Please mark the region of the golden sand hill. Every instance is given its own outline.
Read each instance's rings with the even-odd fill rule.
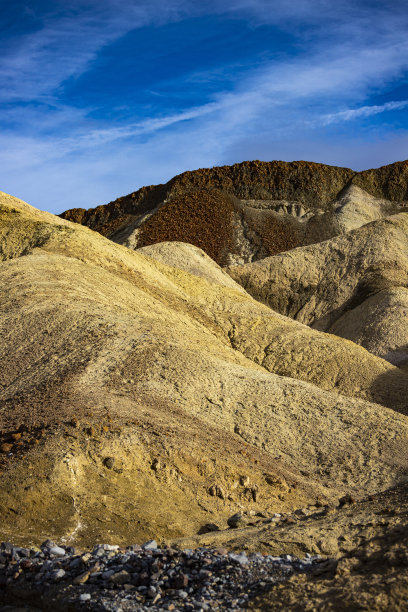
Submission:
[[[407,374],[351,341],[312,329],[277,312],[255,300],[200,249],[185,244],[149,245],[137,253],[113,242],[86,227],[41,212],[6,194],[0,195],[1,355],[2,371],[0,397],[1,460],[0,529],[2,539],[37,542],[48,537],[79,543],[140,541],[149,537],[170,538],[195,535],[209,520],[226,527],[226,518],[235,512],[286,512],[308,504],[320,504],[350,493],[358,499],[406,480],[408,457]]]
[[[366,224],[345,234],[320,243],[300,248],[250,264],[227,268],[230,275],[237,281],[254,297],[279,312],[317,329],[330,332],[349,339],[364,346],[371,352],[401,366],[408,363],[407,307],[408,267],[408,213],[401,213]]]

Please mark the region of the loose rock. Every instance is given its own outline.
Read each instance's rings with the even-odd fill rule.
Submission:
[[[35,549],[21,549],[6,543],[0,544],[0,582],[10,600],[14,593],[25,593],[25,598],[37,600],[39,592],[46,609],[74,609],[86,603],[86,610],[113,612],[143,612],[148,609],[161,610],[231,610],[244,608],[248,598],[262,592],[273,582],[283,581],[293,574],[308,571],[319,562],[317,558],[300,560],[288,555],[284,558],[267,555],[229,552],[225,549],[172,550],[158,548],[156,541],[152,540],[142,545],[121,549],[117,546],[100,544],[94,547],[93,551],[77,554],[73,548],[66,550],[64,555],[56,556],[51,551],[58,546],[49,540],[43,544],[41,552]],[[86,582],[89,592],[82,592]],[[54,590],[58,581],[58,595]]]
[[[247,525],[247,521],[243,516],[241,513],[236,513],[227,520],[227,524],[232,528],[237,528],[244,527]]]

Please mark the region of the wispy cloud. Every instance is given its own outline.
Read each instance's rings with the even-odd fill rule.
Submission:
[[[397,48],[393,45],[381,52],[375,49],[362,49],[336,60],[338,49],[331,50],[334,58],[329,57],[322,60],[319,55],[311,56],[306,60],[294,60],[264,67],[242,79],[234,92],[220,92],[214,95],[214,101],[182,112],[111,128],[94,129],[60,143],[61,151],[86,146],[96,146],[116,140],[127,139],[145,134],[152,134],[184,122],[196,122],[192,129],[196,130],[198,120],[204,133],[210,128],[230,140],[238,128],[241,136],[261,121],[268,129],[281,126],[287,131],[289,125],[295,132],[303,123],[310,127],[323,126],[369,116],[392,110],[402,110],[408,106],[408,100],[388,102],[381,105],[366,105],[356,108],[322,114],[322,105],[326,106],[326,99],[336,95],[335,106],[360,97],[364,98],[372,86],[379,86],[386,80],[408,68],[408,43],[405,43],[406,54],[401,54],[401,44]],[[304,121],[304,107],[307,103],[312,105],[306,114],[315,118]]]
[[[387,111],[398,110],[402,110],[408,106],[408,100],[404,100],[400,101],[394,101],[379,105],[363,106],[359,108],[341,111],[323,116],[321,120],[322,125],[329,125],[333,123],[345,121],[350,121],[355,119],[379,114]]]
[[[200,118],[210,114],[221,108],[221,103],[210,103],[198,107],[192,108],[182,112],[157,118],[147,119],[136,123],[130,124],[120,127],[109,128],[93,130],[84,134],[80,138],[66,139],[67,148],[75,148],[83,143],[89,146],[98,146],[116,140],[126,139],[145,134],[150,134],[179,123]]]
[[[344,0],[333,3],[323,0],[298,0],[292,3],[272,2],[268,0],[209,0],[199,5],[192,0],[140,0],[136,3],[126,0],[119,2],[112,0],[86,0],[88,1],[55,2],[53,9],[43,15],[42,26],[36,31],[16,38],[11,45],[6,39],[0,45],[1,58],[0,67],[0,100],[7,101],[49,99],[55,97],[62,83],[85,72],[100,50],[131,31],[151,24],[158,25],[207,12],[257,19],[257,23],[288,24],[291,28],[297,24],[313,23],[317,28],[314,41],[306,37],[306,41],[312,52],[317,50],[322,39],[331,37],[333,44],[342,41],[346,54],[350,43],[363,47],[365,40],[371,40],[373,49],[381,56],[394,41],[395,47],[403,43],[403,48],[395,50],[402,56],[406,52],[405,35],[408,18],[406,10],[402,13],[398,9],[400,3],[394,3],[392,12],[384,5],[369,6],[370,2],[352,2]],[[381,65],[370,63],[367,57],[366,69],[370,72],[381,69]],[[354,34],[357,41],[352,41]],[[385,12],[386,18],[381,19]]]
[[[153,23],[157,24],[179,19],[188,12],[180,0],[142,0],[136,3],[126,0],[119,2],[112,0],[91,0],[86,2],[56,2],[51,10],[42,16],[42,26],[36,31],[16,38],[11,45],[3,39],[0,49],[2,56],[0,67],[0,101],[23,101],[43,99],[55,99],[58,88],[67,79],[78,76],[86,70],[102,48],[133,30]]]

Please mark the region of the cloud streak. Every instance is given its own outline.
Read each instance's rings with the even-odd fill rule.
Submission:
[[[326,115],[322,117],[321,125],[329,125],[333,123],[345,121],[349,121],[364,117],[368,117],[388,111],[397,110],[402,110],[408,106],[408,100],[403,100],[401,101],[394,101],[386,103],[382,105],[363,106],[356,109],[350,109]]]
[[[403,55],[397,62],[395,46],[381,52],[382,65],[375,71],[367,67],[368,57],[374,66],[379,64],[380,55],[378,51],[363,49],[360,54],[355,52],[339,60],[329,58],[321,61],[318,55],[301,61],[293,61],[265,67],[241,81],[238,88],[232,93],[217,93],[213,102],[177,113],[111,128],[93,129],[58,142],[59,151],[68,152],[83,147],[99,146],[114,141],[152,134],[181,123],[199,121],[204,129],[208,123],[214,131],[227,137],[239,129],[241,134],[263,120],[266,112],[272,114],[266,123],[268,128],[285,125],[285,131],[291,123],[295,131],[304,123],[309,127],[325,126],[371,116],[388,111],[405,109],[408,105],[408,100],[387,102],[381,105],[366,105],[356,108],[321,114],[322,100],[336,92],[336,105],[365,96],[368,88],[383,83],[408,67],[408,62]],[[303,122],[303,104],[320,100],[314,109],[309,109],[309,114],[315,115],[314,119]]]
[[[78,77],[86,71],[101,49],[135,29],[149,25],[178,20],[189,11],[182,9],[183,3],[176,0],[154,0],[134,3],[126,1],[120,2],[106,0],[92,1],[85,2],[56,3],[56,7],[43,15],[41,28],[34,32],[21,36],[15,40],[13,45],[0,45],[2,56],[0,67],[0,101],[36,100],[41,97],[46,100],[55,97],[57,90],[66,79]]]

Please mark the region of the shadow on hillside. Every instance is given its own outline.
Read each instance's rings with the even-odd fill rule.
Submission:
[[[405,353],[407,357],[402,359],[397,366],[376,378],[370,389],[372,401],[379,403],[408,416],[408,345],[404,345],[400,349],[402,355]]]

